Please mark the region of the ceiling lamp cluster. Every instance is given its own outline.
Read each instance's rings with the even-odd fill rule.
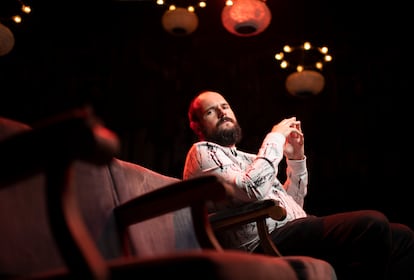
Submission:
[[[235,35],[244,37],[256,35],[262,32],[269,26],[271,19],[271,13],[269,9],[264,0],[227,0],[224,8],[222,11],[221,17],[222,23],[226,30]]]
[[[22,21],[22,16],[26,14],[30,14],[31,10],[30,6],[26,5],[22,2],[18,0],[17,1],[19,5],[20,9],[18,12],[14,13],[11,15],[4,18],[0,18],[0,56],[3,56],[7,54],[13,49],[15,42],[15,40],[13,32],[5,25],[1,22],[13,22],[19,25]]]
[[[285,83],[286,88],[289,93],[295,96],[300,96],[317,95],[322,91],[325,85],[325,79],[321,72],[325,63],[332,61],[332,56],[328,53],[328,49],[326,46],[320,47],[313,46],[310,42],[305,42],[304,44],[297,46],[284,45],[283,50],[275,55],[276,60],[280,61],[280,67],[284,69],[289,68],[295,69],[295,71],[288,76]]]
[[[174,4],[168,4],[168,8],[164,13],[162,17],[162,25],[165,30],[169,33],[176,36],[181,36],[188,35],[192,33],[197,29],[198,25],[198,18],[195,12],[195,8],[206,8],[206,1],[201,0],[192,4],[185,5],[178,2]],[[163,0],[157,0],[157,4],[161,6],[167,5]]]
[[[222,23],[226,30],[235,35],[244,37],[257,35],[265,30],[269,26],[271,19],[271,13],[264,0],[226,0],[225,5],[222,11],[221,16]],[[194,32],[198,26],[198,18],[195,12],[195,8],[205,8],[207,3],[203,0],[171,0],[176,2],[170,4],[165,2],[170,0],[156,0],[156,3],[161,6],[168,6],[162,17],[162,26],[170,34],[178,36],[188,35]]]

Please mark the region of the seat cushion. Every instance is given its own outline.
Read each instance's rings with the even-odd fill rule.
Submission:
[[[336,280],[337,278],[332,266],[327,262],[309,257],[298,256],[280,257],[274,257],[262,255],[250,254],[244,252],[228,250],[224,252],[220,252],[209,250],[205,250],[202,252],[184,252],[155,257],[120,259],[109,262],[110,272],[113,279],[136,279],[140,277],[149,275],[153,279],[167,279],[176,278],[182,280],[191,280],[195,279],[200,280],[249,280],[253,279],[258,280],[267,280],[271,279],[280,280]],[[47,276],[53,276],[48,280],[55,279],[72,279],[66,274],[66,270],[59,270],[52,273],[48,273]],[[37,277],[41,279],[46,275],[38,273]]]
[[[327,262],[309,257],[298,256],[280,257],[275,257],[253,254],[237,251],[230,251],[220,252],[208,250],[203,250],[202,252],[178,253],[162,257],[141,259],[138,263],[132,262],[125,267],[125,263],[114,263],[111,270],[117,279],[132,279],[134,275],[151,275],[151,278],[158,279],[168,279],[173,277],[181,279],[216,280],[227,280],[231,279],[238,280],[267,280],[271,279],[284,280],[306,279],[309,280],[336,280],[336,275],[331,265]]]

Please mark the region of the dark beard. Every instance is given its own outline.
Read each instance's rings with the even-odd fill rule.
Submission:
[[[223,118],[220,122],[217,123],[217,130],[211,133],[204,132],[206,142],[207,141],[213,142],[226,147],[231,146],[237,144],[241,141],[242,135],[242,130],[238,123],[236,123],[231,119],[227,118]],[[230,128],[225,128],[227,129],[220,128],[220,124],[228,120],[234,123],[234,127]]]

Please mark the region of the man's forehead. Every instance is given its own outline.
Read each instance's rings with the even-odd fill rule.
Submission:
[[[215,92],[204,92],[206,93],[202,93],[198,98],[199,107],[204,108],[213,107],[227,102],[223,96]]]

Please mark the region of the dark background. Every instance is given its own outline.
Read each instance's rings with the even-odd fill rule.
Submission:
[[[413,185],[412,156],[412,57],[412,17],[408,3],[403,1],[363,3],[359,1],[342,2],[318,0],[267,0],[272,16],[271,25],[262,33],[253,37],[238,37],[226,31],[219,20],[224,0],[208,0],[206,9],[198,10],[199,26],[193,34],[185,37],[175,37],[162,30],[161,17],[165,9],[156,6],[155,1],[47,1],[27,1],[33,11],[20,26],[7,22],[7,14],[2,16],[2,22],[14,32],[15,46],[10,53],[0,58],[0,115],[35,125],[37,121],[73,107],[91,104],[107,126],[117,132],[121,139],[122,151],[119,157],[170,176],[181,177],[186,152],[195,139],[188,126],[186,113],[190,99],[201,89],[218,90],[225,95],[236,113],[244,131],[244,139],[238,148],[253,152],[257,151],[265,134],[281,119],[295,115],[300,119],[305,133],[310,182],[306,207],[309,212],[319,214],[355,209],[372,208],[384,211],[392,220],[414,225],[410,208]],[[305,41],[329,47],[334,59],[324,70],[326,86],[320,95],[307,98],[296,98],[286,93],[284,82],[288,72],[279,68],[273,57],[285,44],[299,44]],[[14,5],[12,0],[2,1],[1,11],[5,14]]]

